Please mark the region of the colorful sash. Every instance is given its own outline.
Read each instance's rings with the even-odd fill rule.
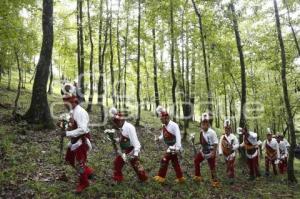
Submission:
[[[205,154],[209,154],[211,152],[211,148],[208,141],[206,140],[203,134],[203,131],[201,131],[200,134],[200,143],[202,146],[202,152]]]
[[[276,159],[277,151],[271,147],[267,142],[266,145],[266,156],[270,159]]]
[[[225,157],[226,155],[226,157],[230,155],[234,152],[232,149],[232,145],[225,136],[224,134],[221,144],[222,151],[224,155]]]
[[[169,146],[173,146],[176,142],[176,136],[175,136],[169,132],[165,126],[164,125],[162,129],[163,135],[163,136],[165,144],[167,144]]]
[[[252,155],[256,152],[257,149],[255,148],[250,148],[253,146],[249,140],[248,141],[247,137],[244,136],[244,139],[245,149],[247,153],[247,154]]]
[[[130,139],[124,136],[120,133],[120,146],[121,150],[126,150],[130,148],[131,146]]]

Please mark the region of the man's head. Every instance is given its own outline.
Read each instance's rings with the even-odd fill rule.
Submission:
[[[205,131],[207,131],[209,129],[210,125],[210,118],[208,113],[204,113],[203,115],[202,113],[201,122],[201,129]]]
[[[276,138],[278,142],[283,141],[284,137],[283,134],[278,132],[276,135]]]
[[[160,119],[162,123],[162,124],[167,125],[169,123],[170,119],[169,114],[166,112],[162,112],[160,115]]]
[[[63,85],[62,90],[63,100],[65,107],[69,110],[73,109],[73,108],[79,104],[78,99],[76,93],[76,88],[72,85],[68,83],[67,83]]]
[[[228,119],[224,121],[224,126],[225,134],[228,135],[231,133],[232,129],[231,128],[231,124],[229,119]]]
[[[163,107],[159,106],[158,106],[156,110],[156,112],[159,116],[162,124],[167,125],[168,125],[169,121],[170,121],[170,117],[168,112]]]
[[[120,113],[115,114],[113,117],[113,121],[114,125],[118,128],[120,128],[124,125],[125,121],[125,118],[122,113],[118,112]]]
[[[270,128],[267,128],[267,140],[270,141],[272,140],[273,136],[273,134]]]

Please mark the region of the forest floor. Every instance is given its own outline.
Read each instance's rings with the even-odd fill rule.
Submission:
[[[119,185],[112,182],[112,165],[114,157],[112,145],[104,136],[102,128],[92,128],[92,138],[93,150],[89,156],[89,165],[95,169],[96,181],[80,195],[75,197],[90,198],[203,198],[272,198],[300,198],[300,185],[287,185],[285,176],[262,177],[252,182],[247,181],[247,172],[246,165],[240,161],[236,164],[236,183],[230,186],[226,179],[223,157],[218,157],[217,171],[222,184],[220,188],[211,188],[210,183],[210,177],[206,163],[204,163],[202,173],[206,181],[199,184],[192,181],[193,171],[193,154],[191,145],[187,142],[182,142],[185,150],[181,162],[184,173],[187,180],[185,184],[176,184],[174,171],[170,165],[166,183],[162,186],[153,181],[151,177],[155,176],[158,170],[163,152],[163,144],[159,149],[153,142],[154,134],[159,135],[160,121],[152,112],[143,111],[141,125],[137,130],[143,149],[141,153],[141,161],[150,177],[149,182],[141,184],[137,181],[134,171],[127,164],[124,169],[125,181]],[[11,116],[13,100],[16,94],[15,90],[8,91],[0,87],[0,198],[75,198],[74,191],[77,178],[72,169],[62,163],[59,153],[59,139],[54,130],[40,130],[36,127],[31,126],[24,122],[17,123],[11,120]],[[28,107],[31,96],[29,91],[23,90],[20,99],[20,113],[24,113]],[[49,98],[49,103],[56,102],[61,102],[60,96],[52,94]],[[300,161],[295,161],[296,175],[300,181]],[[197,132],[197,123],[191,123],[188,133]],[[260,163],[261,174],[264,173],[264,162],[262,157]],[[91,113],[91,121],[97,121],[97,113]],[[59,178],[66,172],[67,179]],[[63,109],[57,108],[54,112],[60,113]],[[67,142],[65,138],[65,147]]]

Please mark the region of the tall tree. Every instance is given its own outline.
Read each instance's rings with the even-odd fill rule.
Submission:
[[[297,180],[294,173],[294,159],[295,155],[294,152],[296,144],[295,127],[293,119],[293,116],[290,103],[288,89],[286,74],[286,60],[285,47],[284,42],[282,37],[281,24],[279,16],[278,6],[277,4],[277,0],[273,0],[274,5],[275,15],[277,34],[278,39],[280,47],[281,59],[281,75],[283,92],[285,107],[286,107],[287,121],[288,127],[290,131],[291,141],[291,145],[289,153],[288,166],[288,180],[293,183],[297,182]]]
[[[290,8],[287,1],[285,0],[283,0],[284,3],[287,9],[288,21],[288,23],[291,29],[293,37],[295,44],[298,54],[299,57],[300,55],[300,48],[298,40],[296,34],[295,30],[291,21],[290,10]]]
[[[156,38],[155,21],[153,25],[154,27],[152,28],[153,44],[153,78],[154,86],[155,100],[155,104],[157,108],[160,105],[159,94],[157,78],[157,65],[156,48]]]
[[[205,73],[205,78],[207,91],[208,97],[208,111],[211,112],[212,112],[212,96],[210,87],[209,76],[209,72],[207,60],[207,55],[206,51],[205,38],[203,28],[202,17],[201,13],[197,7],[195,1],[196,0],[192,0],[192,3],[196,14],[198,19],[199,28],[200,32],[201,42],[202,52],[204,65]]]
[[[126,8],[127,10],[126,28],[126,29],[124,41],[124,71],[123,78],[124,82],[123,95],[123,106],[124,110],[126,108],[127,96],[127,73],[128,51],[128,42],[129,26],[129,3],[128,3]]]
[[[234,33],[235,33],[236,43],[239,55],[241,72],[241,98],[240,117],[240,121],[239,126],[243,128],[246,127],[245,107],[246,105],[246,69],[244,57],[242,44],[240,35],[237,17],[234,4],[232,1],[229,5],[230,9],[232,13],[232,18]]]
[[[93,36],[92,32],[93,33],[91,21],[90,12],[90,0],[87,0],[87,6],[88,24],[89,32],[90,50],[90,63],[89,67],[90,71],[90,90],[88,104],[87,111],[91,113],[93,100],[94,92],[94,88],[93,90],[94,85],[94,81],[93,77],[94,75],[93,68],[94,50]]]
[[[177,108],[176,101],[176,89],[177,83],[175,71],[174,57],[175,49],[175,43],[174,26],[174,9],[173,0],[170,0],[170,24],[171,42],[171,58],[170,63],[171,63],[172,81],[173,81],[172,86],[172,95],[173,111],[174,121],[176,121]]]
[[[110,67],[111,83],[111,94],[113,101],[113,105],[116,106],[115,91],[115,87],[114,82],[115,84],[114,73],[114,69],[113,64],[114,64],[113,62],[114,58],[113,41],[112,28],[113,24],[112,15],[112,3],[111,1],[110,14],[110,24],[109,22],[110,28],[109,26],[110,30],[109,35],[110,39],[109,44],[110,42]]]
[[[99,72],[98,91],[98,103],[100,107],[100,121],[103,122],[105,118],[105,114],[103,101],[104,89],[104,72],[105,54],[107,46],[108,34],[108,26],[109,22],[108,11],[108,0],[106,2],[106,7],[107,11],[104,34],[104,42],[102,45],[102,41],[103,17],[103,0],[101,0],[100,5],[100,10],[99,17],[100,15],[99,28],[99,37],[98,46],[99,52],[98,56]]]
[[[83,1],[85,0],[77,0],[78,8],[78,29],[78,33],[77,33],[79,37],[78,36],[79,41],[78,42],[79,58],[79,65],[80,63],[78,70],[78,85],[80,93],[79,93],[81,98],[84,100],[84,95],[85,91],[84,84],[84,64],[85,60],[84,55],[84,42],[83,23]]]
[[[137,76],[137,88],[136,92],[137,102],[137,112],[136,125],[139,126],[140,124],[141,106],[140,89],[141,80],[140,75],[140,67],[141,45],[141,10],[141,0],[139,0],[138,3],[138,44],[137,61],[137,72],[136,70]]]
[[[121,74],[121,53],[120,36],[120,18],[120,8],[121,0],[118,1],[118,2],[117,25],[117,51],[118,67],[118,77],[117,90],[117,94],[118,104],[119,110],[121,107]]]
[[[14,108],[12,114],[15,120],[16,118],[17,120],[18,101],[20,96],[21,86],[21,81],[22,77],[21,72],[20,62],[19,58],[18,51],[15,46],[14,51],[15,57],[17,62],[18,76],[18,86],[17,93],[14,103]]]
[[[53,67],[51,62],[50,67],[50,75],[49,79],[50,83],[49,81],[48,92],[48,94],[52,94],[53,90],[53,84],[52,86],[53,80]]]
[[[53,125],[51,116],[48,104],[47,95],[47,85],[49,73],[49,70],[52,58],[53,38],[53,0],[43,0],[43,13],[42,17],[43,37],[42,44],[39,61],[37,65],[37,69],[33,85],[31,103],[30,107],[24,116],[24,117],[28,122],[42,125],[46,128],[52,127]]]

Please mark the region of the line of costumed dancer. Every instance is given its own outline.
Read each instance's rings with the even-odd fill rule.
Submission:
[[[244,148],[249,172],[249,179],[253,180],[260,175],[259,167],[260,145],[265,152],[265,175],[270,176],[270,165],[272,166],[274,175],[277,175],[277,166],[280,174],[284,174],[287,170],[287,161],[289,144],[282,134],[277,133],[275,137],[273,131],[268,128],[266,134],[266,141],[260,142],[256,133],[250,131],[246,128],[237,128],[238,134],[243,136],[243,141],[241,144],[233,133],[230,120],[226,119],[224,123],[224,134],[218,139],[217,133],[213,130],[212,123],[212,116],[208,113],[203,113],[201,118],[198,142],[192,144],[200,146],[200,150],[195,150],[194,163],[194,173],[193,180],[196,182],[202,182],[201,168],[203,163],[207,161],[211,176],[211,183],[213,187],[220,187],[220,182],[217,177],[216,166],[216,159],[217,155],[223,156],[226,164],[226,173],[230,184],[234,184],[235,172],[235,160],[238,148]],[[78,184],[76,188],[76,193],[81,193],[94,179],[94,170],[87,166],[87,157],[92,148],[91,139],[91,133],[89,127],[89,115],[80,105],[76,91],[76,87],[71,84],[65,83],[62,89],[63,101],[69,112],[68,116],[59,120],[58,125],[62,130],[60,136],[69,138],[65,161],[74,168],[78,177]],[[104,132],[112,142],[116,156],[113,162],[113,172],[112,180],[119,183],[123,181],[124,177],[122,171],[125,164],[129,164],[133,169],[139,181],[145,183],[148,179],[148,175],[140,161],[139,155],[141,149],[141,145],[134,125],[127,121],[123,113],[114,108],[110,108],[110,128],[106,129]],[[176,183],[185,183],[185,178],[179,160],[182,152],[181,135],[179,125],[170,119],[170,115],[163,107],[159,106],[156,111],[160,118],[162,125],[160,136],[156,137],[154,142],[165,142],[165,152],[161,159],[159,169],[156,176],[153,177],[154,181],[161,183],[165,183],[168,168],[170,162],[176,174]]]

